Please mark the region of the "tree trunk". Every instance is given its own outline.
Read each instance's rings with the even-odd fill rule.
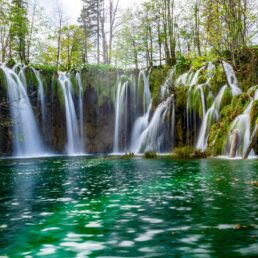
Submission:
[[[236,156],[239,143],[239,134],[238,130],[233,130],[231,134],[231,143],[230,154],[230,158],[235,158]]]
[[[245,151],[243,158],[246,159],[248,158],[250,153],[258,139],[258,124],[256,124],[253,134],[252,134],[250,142],[247,149]]]

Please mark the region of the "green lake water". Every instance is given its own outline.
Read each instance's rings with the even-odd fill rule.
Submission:
[[[258,185],[258,161],[224,160],[215,159],[186,161],[175,161],[167,159],[147,160],[139,158],[129,160],[80,157],[82,158],[59,158],[20,160],[0,160],[0,257],[126,257],[258,257]]]

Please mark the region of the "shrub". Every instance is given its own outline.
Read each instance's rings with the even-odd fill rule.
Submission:
[[[174,153],[175,157],[179,158],[183,158],[187,159],[191,158],[193,153],[194,153],[195,150],[194,147],[186,146],[182,147],[178,147],[173,150],[173,155]]]
[[[135,157],[134,153],[128,153],[124,154],[121,158],[124,159],[130,159]]]
[[[144,158],[147,159],[153,159],[157,158],[157,153],[154,151],[148,151],[144,153]]]

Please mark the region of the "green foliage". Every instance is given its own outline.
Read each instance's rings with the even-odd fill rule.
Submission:
[[[148,151],[144,153],[144,158],[147,159],[156,159],[157,157],[157,153],[154,151]]]
[[[12,0],[11,10],[10,15],[11,24],[10,31],[10,42],[14,51],[15,51],[21,63],[27,62],[26,57],[26,39],[28,31],[27,7],[27,3],[23,0]]]
[[[127,153],[122,156],[121,155],[121,159],[131,159],[135,157],[134,153]]]
[[[0,88],[8,89],[7,88],[7,82],[6,77],[2,69],[0,67]]]
[[[217,123],[212,125],[208,139],[208,152],[212,154],[211,155],[215,156],[217,155],[221,155],[224,151],[227,140],[228,132],[229,128],[229,124],[225,123]]]
[[[189,88],[186,86],[180,86],[182,87],[177,87],[175,91],[175,97],[177,109],[181,107],[182,108],[184,109],[186,107],[187,101],[187,93]]]
[[[82,83],[83,87],[90,88],[94,88],[98,96],[98,105],[100,105],[104,102],[105,98],[113,99],[114,102],[115,100],[115,93],[117,81],[117,73],[118,73],[117,69],[110,65],[86,65],[82,67],[81,73]]]
[[[193,148],[195,147],[189,146],[183,146],[185,147],[180,147],[174,148],[173,153],[172,151],[172,156],[177,158],[184,159],[201,158],[207,158],[208,154],[207,153],[200,150]]]
[[[212,92],[215,96],[218,93],[220,88],[225,85],[227,81],[226,78],[224,71],[221,65],[217,66],[216,65],[216,69],[214,75],[209,82]]]
[[[229,90],[229,93],[225,92],[225,99],[221,101],[224,102],[221,106],[220,118],[220,122],[218,123],[213,124],[210,131],[208,139],[208,149],[211,154],[215,156],[220,155],[224,152],[226,143],[227,143],[227,139],[231,124],[237,116],[243,113],[247,106],[250,100],[248,96],[248,94],[244,93],[239,96],[236,96],[232,98]],[[229,96],[226,95],[229,94]]]
[[[233,96],[232,97],[232,92],[230,88],[231,87],[227,87],[224,92],[221,102],[220,109],[221,109],[226,106],[230,104]]]
[[[165,66],[163,67],[156,67],[152,68],[150,76],[150,90],[152,95],[154,108],[155,107],[157,107],[160,101],[159,99],[160,95],[160,90],[161,86],[164,82],[165,78],[166,78],[169,70],[170,69],[169,66]]]

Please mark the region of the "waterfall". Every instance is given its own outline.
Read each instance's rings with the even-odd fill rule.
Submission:
[[[63,93],[64,100],[65,106],[66,119],[67,137],[67,143],[66,150],[68,155],[72,155],[81,154],[82,152],[81,145],[81,141],[84,139],[80,139],[79,129],[78,124],[77,115],[76,117],[75,107],[73,99],[71,90],[72,86],[71,80],[70,79],[66,73],[61,73],[60,71],[59,76],[59,80]]]
[[[227,87],[227,85],[226,85],[222,87],[214,101],[211,107],[209,108],[204,117],[201,127],[196,148],[202,150],[203,152],[205,149],[206,151],[208,138],[211,126],[214,122],[218,122],[219,118],[219,112],[222,99],[225,91]]]
[[[119,81],[117,90],[116,95],[116,105],[115,120],[115,124],[114,143],[114,147],[113,149],[114,153],[119,153],[119,151],[121,151],[119,144],[120,144],[120,132],[124,125],[125,129],[127,125],[127,109],[128,101],[127,103],[128,97],[127,99],[128,88],[129,84],[127,79],[124,83],[121,79],[126,79],[126,77],[122,76]]]
[[[138,89],[141,90],[139,86],[140,86],[141,82],[141,79],[143,79],[144,86],[143,93],[143,114],[147,114],[146,113],[148,110],[149,106],[151,102],[151,95],[149,82],[149,78],[151,71],[151,70],[149,71],[145,70],[141,70],[138,77]]]
[[[175,105],[174,96],[172,95],[166,100],[161,103],[157,108],[148,126],[142,133],[139,139],[138,138],[139,143],[137,147],[136,153],[142,153],[148,151],[155,151],[159,152],[170,151],[170,149],[173,145],[173,142],[175,130]]]
[[[149,79],[151,71],[144,70],[140,71],[140,72],[138,76],[138,95],[141,96],[141,91],[142,89],[140,87],[141,83],[141,79],[142,79],[144,84],[143,87],[143,100],[142,102],[140,98],[140,104],[142,104],[142,106],[143,114],[137,117],[137,118],[134,123],[132,131],[131,139],[130,148],[129,148],[131,152],[136,152],[139,148],[139,143],[140,145],[139,139],[143,131],[147,128],[151,110],[152,104],[151,94],[150,90]]]
[[[83,97],[83,89],[82,84],[81,77],[80,73],[77,72],[76,74],[76,78],[79,89],[79,123],[80,133],[81,151],[83,152],[85,151],[84,142],[84,115],[83,108],[84,104]]]
[[[7,83],[8,89],[8,96],[11,115],[12,127],[12,132],[13,148],[14,156],[21,157],[31,157],[42,156],[46,154],[45,148],[39,132],[35,117],[33,111],[26,89],[26,85],[24,85],[25,77],[24,72],[24,68],[19,70],[18,74],[15,72],[17,67],[14,67],[14,69],[10,69],[3,65],[2,64],[1,68],[5,75]]]
[[[238,86],[238,81],[235,73],[232,66],[224,61],[222,61],[222,64],[226,75],[227,81],[230,87],[231,87],[232,93],[235,96],[239,95],[243,92],[242,91]]]
[[[39,71],[38,71],[33,68],[31,68],[37,80],[38,86],[38,99],[40,103],[42,118],[42,124],[45,125],[46,121],[46,108],[45,97],[45,93],[43,83],[40,77],[40,75]]]
[[[238,134],[239,140],[238,144],[237,155],[238,157],[242,157],[244,153],[247,149],[249,144],[252,132],[251,131],[250,118],[250,114],[252,107],[253,104],[255,100],[258,100],[258,88],[255,92],[254,96],[251,100],[247,107],[244,111],[243,113],[236,117],[231,126],[228,137],[226,148],[226,154],[229,155],[231,142],[232,142],[231,136],[231,132],[235,131],[236,130]],[[254,156],[254,152],[252,151],[250,156]]]
[[[172,88],[174,85],[175,78],[176,74],[176,66],[174,66],[168,73],[168,75],[164,83],[161,85],[160,94],[162,100],[166,99],[171,93],[172,92],[170,92]]]

